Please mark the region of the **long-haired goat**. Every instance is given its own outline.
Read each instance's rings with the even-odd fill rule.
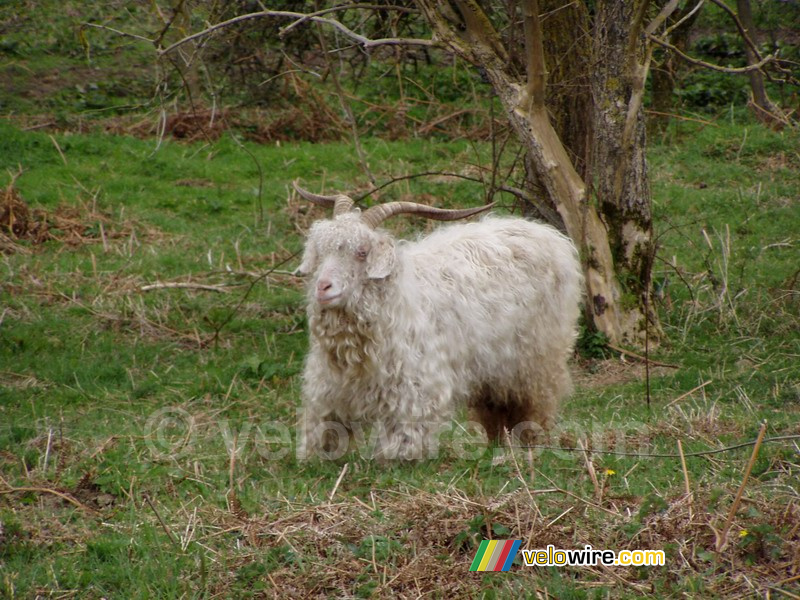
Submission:
[[[430,456],[437,448],[439,434],[459,404],[467,405],[493,440],[524,422],[528,430],[545,431],[553,426],[558,402],[572,391],[567,361],[574,347],[583,276],[572,241],[550,226],[517,218],[487,217],[479,221],[445,226],[414,242],[398,241],[377,226],[387,217],[405,212],[440,220],[460,219],[487,210],[492,205],[462,210],[443,210],[409,202],[394,202],[359,211],[348,196],[318,196],[294,186],[305,199],[334,208],[333,218],[312,224],[299,272],[311,275],[308,287],[308,312],[311,342],[303,379],[303,411],[299,443],[300,457],[332,452],[332,444],[349,443],[348,435],[366,424],[372,425],[376,457],[409,459]]]

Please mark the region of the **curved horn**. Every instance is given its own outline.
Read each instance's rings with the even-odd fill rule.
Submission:
[[[322,206],[334,208],[333,215],[336,216],[350,211],[354,204],[354,200],[344,194],[326,195],[320,195],[312,193],[300,187],[295,180],[292,184],[294,188],[300,196],[309,201]]]
[[[397,201],[371,207],[362,214],[361,220],[374,229],[385,219],[398,214],[416,214],[425,218],[444,221],[459,220],[488,210],[494,206],[495,202],[479,207],[464,209],[442,209],[412,202]]]

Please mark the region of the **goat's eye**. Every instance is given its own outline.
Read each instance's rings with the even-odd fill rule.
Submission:
[[[356,249],[356,253],[355,254],[357,259],[360,260],[364,260],[366,259],[369,252],[369,247],[365,245],[361,245]]]

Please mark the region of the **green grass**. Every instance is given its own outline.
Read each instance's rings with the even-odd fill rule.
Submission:
[[[551,597],[730,597],[750,592],[730,569],[742,570],[760,593],[791,574],[787,566],[799,543],[796,450],[787,442],[763,445],[724,553],[716,555],[711,525],[722,526],[751,449],[686,460],[694,500],[691,519],[679,460],[596,454],[592,458],[602,491],[599,499],[582,456],[563,450],[515,453],[482,445],[455,426],[437,458],[417,464],[376,465],[354,452],[336,461],[303,463],[293,458],[294,427],[306,334],[300,281],[286,273],[299,263],[296,257],[251,287],[254,278],[302,248],[301,230],[321,213],[289,200],[288,183],[298,176],[315,189],[324,178],[330,190],[362,181],[354,153],[347,144],[248,146],[263,171],[261,199],[257,163],[228,135],[212,145],[189,145],[98,134],[48,135],[0,125],[0,167],[24,170],[14,187],[30,207],[84,221],[78,239],[65,228],[43,245],[20,240],[17,250],[4,256],[0,342],[0,589],[6,597],[75,594],[81,597],[348,596],[431,594],[435,597],[497,597],[548,592]],[[751,123],[726,123],[711,128],[681,122],[651,152],[655,212],[660,245],[656,279],[664,290],[659,310],[665,334],[655,357],[680,368],[654,368],[648,411],[641,365],[617,359],[575,361],[578,391],[564,407],[556,444],[571,446],[583,438],[597,450],[674,453],[679,439],[687,453],[754,439],[764,418],[771,436],[797,434],[800,397],[796,233],[799,229],[797,136],[768,132]],[[517,566],[506,576],[467,573],[477,545],[490,535],[525,539],[531,547],[664,548],[668,567],[617,570],[618,578],[598,569],[535,569]],[[367,141],[364,147],[380,178],[421,170],[465,168],[486,150],[461,143]],[[427,192],[463,205],[477,203],[481,191],[472,185],[415,181],[395,186],[386,197]],[[146,284],[173,281],[215,285],[226,293],[186,289],[140,290]],[[670,402],[706,381],[706,386],[670,406]]]

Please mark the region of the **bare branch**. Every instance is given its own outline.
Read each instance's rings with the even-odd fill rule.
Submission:
[[[699,0],[697,4],[680,19],[675,23],[666,29],[664,33],[665,38],[671,34],[674,30],[680,27],[696,13],[704,4],[705,0]]]
[[[188,42],[208,35],[218,30],[243,21],[261,18],[286,18],[320,23],[328,25],[336,29],[365,48],[370,48],[387,45],[402,45],[435,46],[436,42],[430,39],[406,38],[384,38],[372,40],[353,31],[337,20],[318,16],[313,13],[308,14],[289,11],[271,11],[267,10],[237,16],[209,27],[184,38],[159,51],[159,56],[166,54]]]
[[[737,14],[721,0],[710,0],[715,4],[729,14],[729,15],[734,22],[740,34],[746,43],[758,59],[763,60],[756,45],[749,35],[749,33],[742,24]]]
[[[320,47],[327,63],[329,72],[341,107],[348,120],[353,138],[354,146],[362,168],[372,183],[374,184],[375,180],[374,176],[368,164],[360,139],[357,121],[340,82],[337,69],[333,68],[330,54],[327,49],[327,43],[322,33],[322,29],[319,25],[316,30]]]
[[[97,513],[97,510],[82,503],[69,494],[64,493],[54,489],[45,487],[13,487],[9,486],[10,489],[0,490],[0,494],[23,493],[36,493],[40,494],[45,493],[54,495],[88,512]]]
[[[386,5],[362,4],[347,4],[349,5],[336,6],[310,13],[305,17],[298,19],[281,30],[279,35],[282,37],[297,26],[307,22],[313,17],[321,16],[334,12],[351,9],[384,10],[390,10],[407,13],[418,13],[418,10],[400,6]]]
[[[692,64],[720,72],[736,74],[744,74],[756,70],[760,70],[766,65],[777,61],[777,57],[773,55],[769,55],[763,58],[759,62],[743,67],[725,67],[694,58],[686,54],[672,44],[659,37],[651,34],[648,38],[657,44],[674,52],[683,59]]]
[[[151,44],[155,43],[155,40],[136,34],[119,30],[108,26],[95,23],[85,22],[82,24],[87,27],[90,27],[109,31],[122,36],[129,37],[150,43]]]
[[[650,35],[654,33],[662,23],[668,19],[674,11],[678,8],[679,0],[670,0],[653,20],[644,30],[645,34]]]

